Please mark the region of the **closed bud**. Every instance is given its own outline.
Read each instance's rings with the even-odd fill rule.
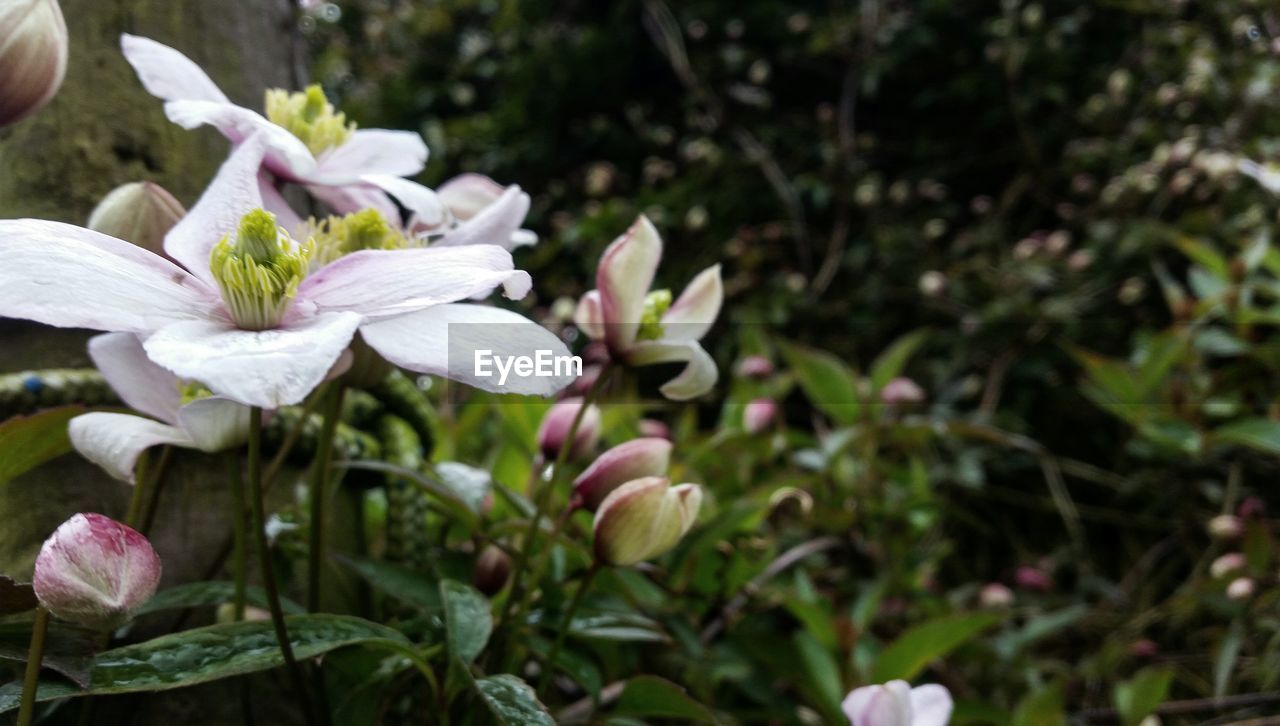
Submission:
[[[669,426],[665,423],[659,420],[653,419],[641,419],[637,424],[637,430],[642,436],[650,438],[659,438],[671,440],[672,434]]]
[[[892,378],[881,390],[880,395],[882,402],[891,405],[900,405],[918,403],[925,399],[925,391],[910,378],[902,377]]]
[[[67,66],[68,36],[64,18],[56,0],[0,0],[0,126],[8,125],[39,110],[56,94],[63,80]]]
[[[659,556],[671,549],[695,523],[703,493],[697,485],[687,484],[671,487],[667,478],[654,476],[628,482],[612,492],[602,503],[596,513],[593,529],[595,555],[600,564],[627,566]]]
[[[1226,590],[1227,597],[1235,601],[1245,600],[1253,596],[1256,588],[1255,582],[1252,578],[1246,577],[1240,577],[1232,581],[1228,586]]]
[[[1218,540],[1231,540],[1240,537],[1244,530],[1244,523],[1240,518],[1229,514],[1214,516],[1207,524],[1207,530],[1211,537]]]
[[[1220,579],[1237,571],[1244,569],[1247,563],[1245,556],[1241,553],[1236,552],[1221,555],[1212,562],[1210,566],[1210,575],[1215,579]]]
[[[772,375],[774,371],[774,367],[771,361],[766,357],[759,355],[752,355],[741,360],[738,365],[737,371],[740,376],[747,378],[762,379],[767,378]]]
[[[979,592],[979,601],[983,608],[987,608],[996,609],[1008,607],[1014,603],[1014,593],[1006,586],[1000,583],[989,583],[981,588]]]
[[[156,254],[162,254],[165,235],[187,214],[182,205],[163,188],[153,182],[132,182],[118,187],[112,191],[95,207],[88,220],[87,228],[133,243]]]
[[[482,550],[476,561],[473,576],[473,585],[481,592],[487,596],[494,596],[504,588],[509,578],[511,567],[510,557],[498,546],[490,544]]]
[[[747,403],[743,411],[743,429],[748,433],[753,435],[761,433],[771,426],[777,415],[777,404],[770,398],[758,398]]]
[[[1052,579],[1044,572],[1038,568],[1031,566],[1020,566],[1015,573],[1015,580],[1020,587],[1024,589],[1041,592],[1046,592],[1052,589],[1053,585]]]
[[[645,477],[665,475],[669,465],[672,446],[670,441],[660,438],[640,438],[616,446],[601,454],[574,482],[574,493],[581,506],[594,512],[608,495],[625,483]]]
[[[155,592],[161,573],[160,559],[148,540],[132,528],[99,514],[77,514],[60,526],[43,545],[36,560],[33,586],[40,603],[55,616],[91,628],[106,630],[117,627],[128,619],[130,612],[150,599]]]
[[[583,404],[581,398],[571,398],[555,403],[543,418],[537,434],[538,447],[546,459],[554,461],[558,458],[561,448],[565,445]],[[592,403],[582,414],[568,454],[570,459],[580,458],[593,448],[599,439],[602,421],[599,408]]]

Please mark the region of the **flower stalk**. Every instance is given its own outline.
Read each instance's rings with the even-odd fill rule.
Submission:
[[[596,560],[585,574],[563,616],[553,645],[545,662],[538,686],[537,691],[542,693],[549,684],[555,669],[556,662],[562,649],[573,619],[580,607],[589,588],[598,572],[602,569],[600,562]]]
[[[329,476],[334,436],[340,416],[345,387],[334,382],[324,394],[326,401],[323,421],[311,478],[309,498],[310,511],[307,610],[312,613],[318,612],[320,606],[322,570],[325,552],[325,505],[329,492]]]
[[[36,608],[32,634],[28,653],[19,712],[17,719],[18,726],[30,726],[33,720],[36,696],[49,618],[49,612],[43,605]]]

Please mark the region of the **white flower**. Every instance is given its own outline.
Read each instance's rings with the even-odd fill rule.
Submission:
[[[842,707],[852,726],[947,726],[954,706],[949,691],[941,685],[927,684],[913,688],[904,680],[894,680],[882,685],[865,686],[854,690],[843,700]]]

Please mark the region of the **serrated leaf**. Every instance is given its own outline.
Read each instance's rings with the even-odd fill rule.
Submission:
[[[67,430],[68,421],[85,411],[82,406],[62,406],[26,416],[17,416],[0,423],[0,485],[46,462],[71,451],[71,445]]]
[[[998,622],[1002,616],[992,613],[977,613],[946,616],[929,621],[909,629],[880,654],[874,667],[871,680],[880,683],[896,679],[912,680],[932,661],[945,655]]]
[[[479,679],[475,681],[476,688],[487,707],[501,726],[556,726],[546,708],[538,700],[532,688],[519,678],[508,674],[503,674]]]
[[[643,675],[628,680],[613,713],[619,716],[629,716],[678,719],[683,723],[713,723],[717,722],[710,710],[689,696],[685,689],[667,680],[652,675]]]
[[[463,663],[469,663],[484,650],[493,627],[491,608],[487,599],[473,587],[456,581],[446,580],[440,583],[440,593],[444,608],[448,643],[451,653]]]

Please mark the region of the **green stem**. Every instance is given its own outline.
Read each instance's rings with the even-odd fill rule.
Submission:
[[[129,526],[136,529],[140,526],[143,506],[145,500],[144,493],[149,473],[149,455],[145,450],[139,457],[134,473],[134,482],[129,505],[125,519],[125,523]]]
[[[541,693],[546,689],[555,670],[557,660],[562,649],[573,618],[583,601],[585,595],[595,576],[601,568],[600,564],[596,561],[586,573],[578,588],[563,617],[552,648],[545,662],[538,686],[537,692]]]
[[[235,586],[233,602],[235,621],[244,620],[246,601],[246,585],[247,555],[245,521],[246,512],[243,480],[240,469],[238,452],[227,453],[228,478],[231,489],[233,538],[233,569]]]
[[[27,660],[20,707],[17,722],[17,726],[30,726],[33,718],[40,672],[49,617],[48,611],[42,606],[37,606]]]
[[[320,609],[321,579],[324,557],[325,539],[324,509],[329,487],[329,475],[333,446],[333,440],[339,418],[345,389],[340,383],[332,383],[329,391],[325,392],[326,407],[311,478],[309,499],[310,507],[307,612],[315,613]]]
[[[251,521],[262,570],[263,584],[267,598],[272,621],[283,658],[304,712],[305,722],[311,726],[316,726],[317,722],[306,686],[302,671],[294,656],[287,630],[277,588],[265,526],[265,506],[262,483],[261,439],[262,427],[262,409],[254,406],[250,412],[250,429],[248,443],[248,475],[250,491]]]

